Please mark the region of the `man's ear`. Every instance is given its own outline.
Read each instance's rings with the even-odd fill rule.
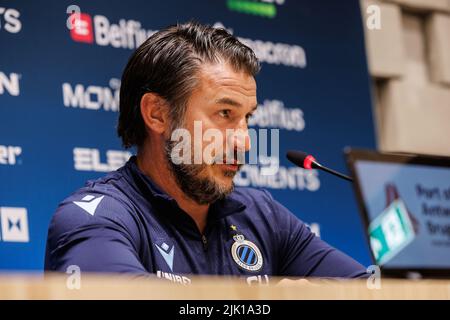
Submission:
[[[146,93],[141,97],[140,107],[141,115],[148,130],[151,130],[162,135],[168,127],[168,114],[167,103],[165,99],[154,93]]]

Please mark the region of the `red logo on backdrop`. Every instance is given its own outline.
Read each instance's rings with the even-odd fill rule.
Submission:
[[[93,43],[94,38],[93,35],[93,28],[92,19],[89,14],[81,13],[75,13],[70,16],[72,28],[70,32],[71,36],[73,40],[78,42]]]

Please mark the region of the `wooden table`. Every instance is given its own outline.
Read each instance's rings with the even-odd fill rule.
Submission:
[[[326,281],[321,280],[299,281],[289,281],[288,283],[275,285],[276,279],[272,278],[269,285],[248,285],[242,280],[235,279],[231,280],[218,277],[192,277],[192,283],[188,285],[177,284],[166,280],[152,279],[132,280],[123,276],[113,275],[82,275],[80,283],[80,289],[69,289],[67,285],[68,275],[55,275],[44,277],[40,275],[0,274],[0,299],[177,299],[207,300],[226,299],[240,300],[275,299],[443,299],[450,300],[450,281],[438,280],[381,280],[381,289],[369,289],[365,280],[338,280]]]

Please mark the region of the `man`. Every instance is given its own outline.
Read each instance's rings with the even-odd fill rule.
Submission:
[[[61,203],[50,224],[48,237],[45,270],[65,271],[72,264],[87,272],[114,272],[156,276],[190,282],[189,274],[239,275],[245,277],[260,275],[266,280],[270,275],[297,277],[361,277],[366,275],[364,267],[318,238],[297,218],[265,191],[246,188],[233,188],[233,178],[241,165],[237,160],[238,151],[248,151],[250,147],[247,123],[257,105],[255,76],[259,70],[259,64],[252,50],[224,30],[193,23],[188,23],[167,28],[156,33],[138,48],[130,59],[122,76],[118,133],[125,147],[137,146],[137,156],[131,158],[124,167],[86,185]],[[171,135],[180,128],[194,136],[195,123],[200,123],[202,130],[215,129],[222,133],[228,149],[211,155],[215,161],[207,163],[178,163],[174,158],[176,144]],[[179,155],[188,159],[195,158],[190,149],[184,149]],[[219,161],[229,153],[233,154],[231,161]],[[196,146],[192,152],[204,151],[205,145]],[[228,135],[229,128],[241,134]]]

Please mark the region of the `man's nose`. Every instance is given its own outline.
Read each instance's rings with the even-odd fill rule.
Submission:
[[[251,141],[246,123],[244,127],[238,128],[233,136],[234,141],[233,142],[234,145],[236,149],[240,151],[247,152],[251,149]]]

